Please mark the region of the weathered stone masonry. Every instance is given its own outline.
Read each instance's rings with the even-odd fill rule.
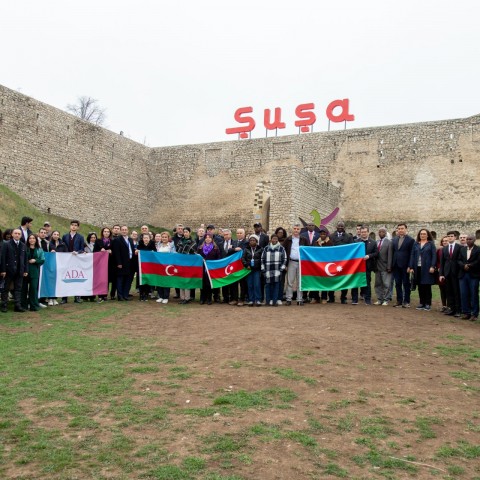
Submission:
[[[288,226],[302,218],[309,219],[311,210],[317,209],[323,217],[339,206],[339,217],[350,223],[365,222],[392,226],[401,219],[415,226],[424,225],[440,232],[451,226],[461,230],[475,231],[480,229],[480,202],[478,192],[480,177],[480,116],[454,120],[257,139],[171,147],[150,148],[102,128],[96,127],[62,111],[0,86],[0,156],[1,182],[26,198],[43,210],[101,225],[106,222],[149,223],[169,227],[179,220],[193,226],[209,221],[224,226],[250,225],[258,218],[272,229],[279,225]]]

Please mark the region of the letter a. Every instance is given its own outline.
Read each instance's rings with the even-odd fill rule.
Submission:
[[[326,114],[328,119],[333,122],[353,121],[355,118],[353,114],[349,114],[349,99],[345,99],[341,100],[340,99],[332,101],[327,107]],[[333,112],[336,107],[340,107],[342,109],[340,114],[336,115]]]

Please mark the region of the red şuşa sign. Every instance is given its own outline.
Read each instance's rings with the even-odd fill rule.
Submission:
[[[253,107],[240,107],[235,111],[234,116],[235,121],[240,124],[239,126],[225,129],[227,134],[238,134],[241,139],[248,138],[249,132],[253,131],[256,125],[255,119],[248,114],[253,113]],[[329,121],[337,123],[350,121],[354,121],[355,117],[349,113],[349,99],[338,99],[331,102],[326,109],[326,115]],[[310,128],[316,121],[316,116],[313,110],[315,107],[314,103],[307,103],[296,106],[295,113],[298,119],[294,122],[295,126],[299,128],[301,133],[306,133],[310,132]],[[267,130],[274,130],[286,128],[286,124],[281,120],[282,112],[281,107],[275,107],[274,114],[272,121],[272,112],[269,108],[264,110],[264,125]],[[342,109],[338,114],[333,111],[337,109]]]

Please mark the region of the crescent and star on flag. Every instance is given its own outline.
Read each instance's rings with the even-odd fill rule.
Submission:
[[[172,265],[168,265],[165,269],[165,271],[166,275],[170,276],[174,276],[177,272],[178,274],[178,269],[176,268]],[[169,269],[173,268],[173,273],[171,273],[170,274]]]
[[[329,276],[335,276],[343,270],[343,267],[336,264],[336,263],[330,262],[332,263],[327,263],[325,266],[325,273]],[[334,273],[333,274],[330,270],[330,268],[334,266],[335,266],[334,271]]]

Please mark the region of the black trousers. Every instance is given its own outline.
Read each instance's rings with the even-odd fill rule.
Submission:
[[[5,278],[5,287],[1,293],[1,303],[6,306],[8,301],[9,287],[12,282],[13,284],[13,289],[14,301],[15,307],[21,307],[21,298],[23,283],[23,279],[24,279],[23,275],[8,276],[8,273]]]
[[[447,305],[450,309],[456,313],[461,313],[460,295],[459,282],[458,278],[454,275],[450,275],[445,278],[445,284],[447,296]]]

